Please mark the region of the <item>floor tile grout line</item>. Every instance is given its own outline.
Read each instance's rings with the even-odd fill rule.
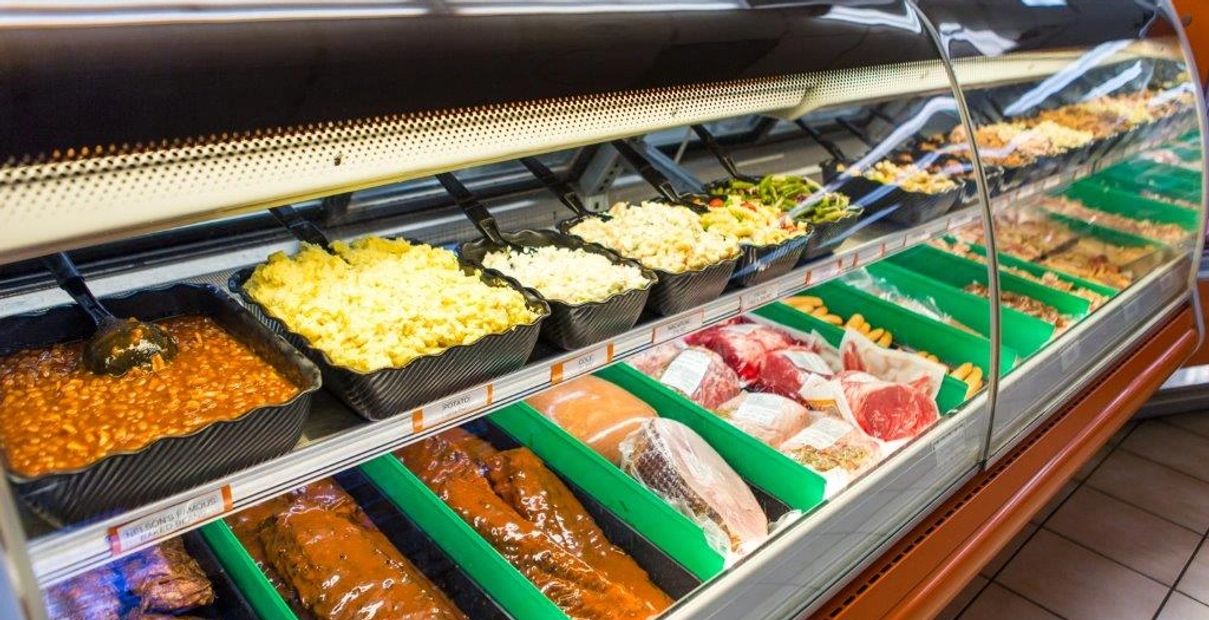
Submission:
[[[1192,533],[1196,535],[1204,535],[1204,532],[1197,530],[1175,521],[1144,506],[1139,505],[1127,499],[1116,496],[1112,491],[1092,485],[1085,485],[1091,489],[1109,496],[1115,500],[1146,513],[1152,516]]]
[[[1132,455],[1157,465],[1204,483],[1209,483],[1209,480],[1206,479],[1194,474],[1172,467],[1122,445],[1121,448]]]
[[[1209,534],[1205,534],[1189,559],[1181,570],[1174,583],[1164,598],[1159,608],[1153,617],[1153,620],[1157,620],[1157,618],[1169,601],[1173,592],[1178,592],[1191,599],[1204,604],[1202,601],[1177,589],[1180,583],[1193,562],[1194,562],[1202,549],[1205,546],[1206,538],[1209,538]]]
[[[1060,619],[1067,620],[1067,617],[1057,612],[1043,604],[1030,598],[1022,593],[1002,583],[995,580],[993,580],[987,584],[988,586],[993,583],[1018,596]]]
[[[978,599],[994,581],[991,579],[987,578],[979,573],[974,577],[983,577],[987,581],[978,590],[978,591],[958,612],[954,617],[954,620],[959,620]]]
[[[1171,422],[1166,419],[1169,415],[1162,415],[1149,419],[1165,425],[1166,426],[1187,432],[1192,434],[1209,442],[1209,435]],[[1197,415],[1206,415],[1206,412],[1193,412]],[[1189,413],[1183,414],[1171,414],[1174,415],[1192,415]]]
[[[1117,560],[1107,556],[1091,547],[1054,530],[1041,526],[1048,532],[1101,557],[1115,564],[1147,579],[1165,588],[1171,588],[1176,586],[1164,583],[1144,573]]]

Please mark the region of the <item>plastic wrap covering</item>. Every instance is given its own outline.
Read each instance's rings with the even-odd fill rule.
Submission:
[[[790,437],[805,427],[810,419],[808,411],[798,403],[788,398],[776,394],[744,392],[719,407],[717,413],[739,429],[773,447],[777,447]]]
[[[670,419],[658,418],[645,422],[621,444],[622,469],[704,528],[708,540],[728,558],[747,553],[768,536],[768,519],[749,488],[712,447],[685,425]]]
[[[645,420],[656,417],[654,409],[628,392],[610,382],[591,375],[586,375],[566,382],[529,399],[529,404],[569,433],[585,443],[616,465],[620,462],[619,444]]]
[[[783,331],[764,325],[750,323],[732,324],[715,326],[688,336],[684,340],[686,344],[707,348],[722,356],[723,360],[733,369],[742,381],[750,383],[756,380],[760,373],[760,365],[766,353],[793,345],[797,343],[793,338]]]
[[[714,409],[741,392],[741,384],[739,377],[725,362],[721,356],[708,349],[697,347],[691,347],[680,350],[673,348],[678,345],[663,345],[642,356],[632,363],[635,368],[683,394],[696,403],[707,409]]]
[[[939,392],[947,370],[945,366],[909,352],[884,348],[876,344],[854,329],[846,329],[840,349],[843,362],[844,370],[865,372],[881,380],[909,386],[934,399]]]
[[[844,371],[831,379],[815,376],[808,379],[801,392],[808,405],[817,410],[837,413],[845,420],[860,427],[866,434],[885,442],[892,442],[917,436],[938,420],[939,414],[935,401],[925,393],[908,385],[887,382],[867,373],[858,371]]]

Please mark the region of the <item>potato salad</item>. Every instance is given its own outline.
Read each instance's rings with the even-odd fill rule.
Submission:
[[[609,210],[606,218],[589,218],[573,226],[570,233],[613,250],[626,257],[637,260],[648,268],[671,273],[679,273],[701,269],[734,257],[739,253],[739,241],[733,236],[705,230],[699,216],[689,208],[654,202],[644,202],[639,205],[618,203]]]
[[[616,264],[603,255],[579,249],[546,246],[518,251],[513,250],[492,252],[484,257],[482,265],[501,272],[519,281],[525,286],[536,290],[547,299],[572,304],[602,301],[622,292],[644,288],[653,282],[637,267],[631,264]]]

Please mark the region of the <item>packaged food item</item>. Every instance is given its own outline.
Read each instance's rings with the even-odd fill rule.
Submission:
[[[760,246],[779,244],[794,238],[804,236],[810,229],[809,224],[787,218],[784,211],[740,196],[730,195],[725,198],[715,197],[708,201],[706,213],[701,215],[701,222],[705,229],[738,238],[739,243]]]
[[[652,283],[639,268],[631,264],[616,264],[603,255],[582,250],[551,246],[545,246],[519,251],[514,249],[492,252],[483,257],[483,266],[503,273],[518,280],[522,285],[537,290],[544,298],[571,304],[578,304],[602,301],[620,293],[644,288]]]
[[[767,353],[761,365],[761,373],[756,383],[757,389],[801,401],[800,390],[810,376],[831,377],[836,370],[820,353],[817,348],[806,346],[795,346]]]
[[[844,371],[830,379],[815,375],[808,377],[801,390],[802,399],[808,407],[818,411],[835,413],[850,423],[858,426],[867,434],[882,441],[888,442],[915,437],[940,419],[935,400],[924,392],[908,385],[888,382],[861,371]]]
[[[748,383],[753,381],[760,375],[760,365],[766,353],[798,344],[796,340],[783,330],[761,324],[745,322],[734,322],[711,327],[685,337],[684,342],[689,345],[707,348],[722,356],[725,362],[734,370],[741,380]]]
[[[306,617],[334,620],[418,617],[437,619],[462,619],[466,618],[447,597],[397,550],[348,494],[329,478],[295,490],[228,519],[235,534],[288,603]]]
[[[671,604],[669,598],[650,582],[645,572],[624,552],[612,545],[566,486],[527,448],[501,451],[461,429],[454,429],[403,448],[396,454],[417,477],[571,618],[641,620],[657,614]]]
[[[1190,233],[1179,225],[1161,223],[1143,219],[1137,219],[1094,209],[1079,201],[1061,197],[1045,197],[1039,203],[1040,207],[1048,211],[1062,214],[1094,224],[1161,241],[1169,245],[1178,243],[1190,237]]]
[[[195,559],[187,552],[181,539],[175,538],[125,557],[110,565],[93,570],[49,588],[44,592],[48,616],[54,619],[127,620],[157,616],[178,616],[216,601],[213,586]]]
[[[899,291],[897,287],[883,278],[873,276],[868,271],[861,269],[844,275],[841,280],[846,284],[894,304],[904,309],[976,335],[976,331],[953,318],[943,311],[931,296],[921,299],[909,296]],[[861,333],[868,336],[871,329],[866,329],[867,323],[858,328]]]
[[[943,365],[907,351],[894,350],[881,347],[854,329],[845,329],[840,351],[845,371],[858,371],[867,373],[884,381],[907,385],[919,390],[930,398],[935,398],[940,390],[947,368]]]
[[[79,469],[113,454],[138,451],[160,438],[187,435],[216,422],[236,419],[255,408],[285,403],[297,395],[301,388],[208,317],[192,315],[169,318],[156,323],[178,342],[179,352],[170,365],[151,369],[134,369],[121,376],[97,375],[86,370],[80,363],[81,341],[19,351],[0,359],[0,440],[10,473],[27,477]]]
[[[1066,329],[1072,324],[1073,319],[1061,313],[1053,307],[1040,301],[1016,292],[1000,290],[1000,298],[1003,303],[1012,308],[1040,319],[1054,325],[1059,332]],[[986,286],[976,281],[963,288],[968,292],[985,297],[989,297],[989,291]]]
[[[810,418],[807,410],[795,401],[775,393],[752,392],[744,392],[718,407],[716,413],[742,431],[775,448],[804,427]]]
[[[688,347],[678,352],[663,369],[658,369],[651,365],[643,364],[642,368],[654,369],[654,373],[644,373],[655,378],[665,385],[683,394],[689,399],[707,409],[713,409],[739,394],[741,387],[740,379],[718,354],[701,347]]]
[[[1063,279],[1052,271],[1044,271],[1040,277],[1022,268],[1006,265],[1000,262],[1000,270],[1054,289],[1072,294],[1087,300],[1091,303],[1091,310],[1098,308],[1108,301],[1108,297],[1094,291],[1080,287]],[[959,241],[951,243],[943,239],[936,239],[928,243],[934,247],[959,256],[985,264],[985,257],[971,249],[967,243]]]
[[[657,378],[663,371],[687,346],[681,338],[660,344],[630,358],[627,363],[644,374]]]
[[[615,464],[620,462],[619,443],[645,420],[655,417],[656,413],[649,405],[611,382],[591,375],[585,375],[560,384],[542,393],[527,399],[527,403],[575,437]]]
[[[675,274],[702,269],[737,256],[740,250],[738,241],[735,237],[705,230],[699,216],[688,208],[655,202],[644,202],[639,205],[617,203],[602,217],[587,218],[571,227],[569,232],[587,241],[603,245],[628,258],[638,260],[647,268]]]
[[[520,291],[510,287],[488,285],[477,272],[466,273],[452,251],[402,240],[367,237],[348,243],[338,241],[331,244],[335,255],[306,243],[294,257],[277,252],[255,270],[244,285],[244,292],[338,365],[360,372],[402,367],[418,357],[438,354],[454,346],[470,344],[489,334],[502,333],[518,325],[531,324],[540,318]]]
[[[712,447],[685,425],[665,417],[646,421],[621,444],[622,469],[705,529],[707,538],[728,555],[746,553],[765,539],[768,533],[768,520],[749,488]]]
[[[873,467],[882,457],[881,450],[877,442],[866,435],[854,425],[838,418],[810,411],[808,425],[781,444],[780,451],[817,472],[827,475],[837,470],[844,472],[845,477],[840,477],[841,482],[857,476]]]

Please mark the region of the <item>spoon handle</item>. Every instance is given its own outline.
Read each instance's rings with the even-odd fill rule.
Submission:
[[[499,230],[497,222],[482,203],[451,173],[440,173],[435,175],[437,179],[479,231],[488,241],[497,246],[507,246],[511,244],[506,241]]]
[[[299,240],[319,246],[330,253],[333,253],[328,239],[324,233],[310,221],[304,218],[291,206],[284,206],[267,209],[271,215],[284,226]]]
[[[584,217],[591,215],[574,189],[565,181],[559,178],[546,166],[535,157],[525,157],[520,160],[522,164],[550,190],[555,194],[560,201],[577,216]]]
[[[743,174],[739,171],[728,150],[721,146],[713,135],[702,124],[695,124],[690,127],[697,135],[706,148],[718,161],[732,178],[749,178]]]
[[[113,320],[114,316],[106,309],[100,303],[92,293],[76,267],[66,253],[58,253],[44,257],[44,263],[55,279],[60,288],[69,294],[72,298],[88,315],[98,328],[107,320]]]

